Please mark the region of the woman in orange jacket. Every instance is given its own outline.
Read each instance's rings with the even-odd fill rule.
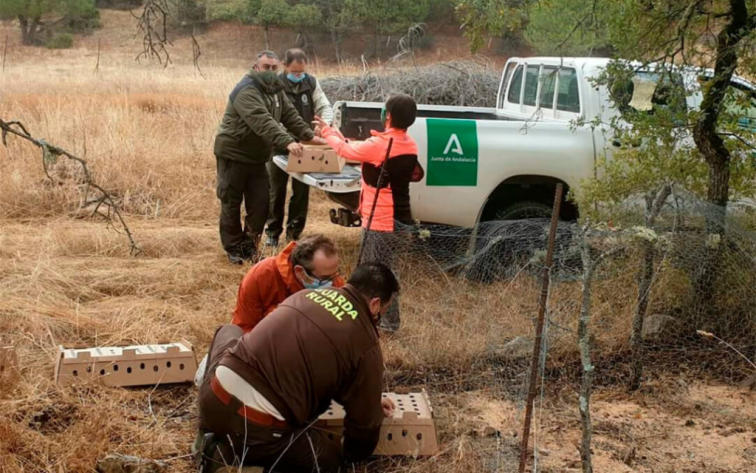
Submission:
[[[383,132],[371,131],[371,137],[363,142],[348,142],[340,131],[328,125],[324,120],[316,117],[322,136],[338,155],[346,159],[362,163],[362,179],[359,211],[364,229],[363,242],[364,262],[377,261],[390,266],[393,258],[393,250],[400,246],[400,238],[393,233],[397,229],[397,224],[410,226],[413,222],[410,203],[409,183],[422,179],[422,169],[418,166],[418,146],[406,130],[416,121],[417,107],[415,100],[408,95],[398,94],[389,98],[381,112],[385,128]],[[394,302],[381,322],[381,328],[393,332],[398,330],[400,322],[398,300]],[[390,140],[393,140],[388,160],[384,165]],[[381,168],[385,173],[381,179]]]

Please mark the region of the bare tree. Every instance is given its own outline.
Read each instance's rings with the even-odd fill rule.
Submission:
[[[17,136],[37,146],[42,152],[42,163],[46,176],[54,183],[58,182],[50,175],[49,167],[57,162],[58,157],[62,156],[80,165],[82,176],[80,184],[83,188],[83,193],[81,209],[92,209],[92,216],[99,216],[106,222],[107,226],[116,230],[121,229],[129,240],[131,255],[138,255],[141,251],[134,237],[123,216],[121,208],[112,194],[95,182],[89,169],[87,161],[41,139],[33,138],[22,123],[18,121],[5,122],[0,118],[0,130],[2,130],[2,144],[7,147],[7,138],[8,134]]]

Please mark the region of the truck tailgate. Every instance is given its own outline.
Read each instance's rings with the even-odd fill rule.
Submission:
[[[300,173],[292,172],[288,173],[294,178],[310,186],[332,193],[349,193],[361,190],[360,189],[361,171],[359,167],[348,164],[346,164],[340,173]],[[288,161],[287,156],[277,155],[273,157],[273,163],[286,172]]]

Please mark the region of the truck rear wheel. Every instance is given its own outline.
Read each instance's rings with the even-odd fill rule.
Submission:
[[[551,218],[552,212],[552,207],[544,203],[532,201],[525,201],[516,203],[496,212],[496,218],[493,220],[517,220],[537,218]]]
[[[473,281],[484,283],[490,283],[510,277],[517,273],[528,264],[535,252],[544,248],[546,243],[544,230],[549,225],[542,221],[551,218],[552,208],[546,204],[534,201],[522,201],[496,211],[494,219],[479,224],[476,246],[476,253],[467,269],[467,278]]]

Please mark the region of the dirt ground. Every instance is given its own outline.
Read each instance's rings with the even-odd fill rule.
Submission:
[[[52,380],[57,347],[62,344],[106,345],[186,338],[203,354],[217,325],[229,321],[239,283],[247,268],[228,265],[218,242],[212,140],[227,94],[247,65],[209,64],[203,80],[177,52],[177,64],[168,68],[133,63],[127,52],[134,39],[118,26],[125,18],[104,15],[106,28],[97,33],[111,40],[98,75],[93,75],[97,36],[84,39],[76,50],[57,52],[13,46],[5,73],[0,76],[0,118],[23,121],[32,134],[88,158],[97,178],[122,199],[128,222],[143,252],[130,257],[126,237],[78,210],[79,188],[65,183],[73,168],[56,164],[52,175],[65,184],[52,186],[45,176],[37,150],[9,136],[9,148],[0,147],[0,345],[14,345],[20,359],[20,378],[0,382],[0,472],[92,472],[98,459],[115,452],[166,461],[171,472],[191,471],[189,450],[196,426],[195,390],[191,385],[143,389],[110,389],[92,385],[61,389]],[[487,362],[492,348],[518,336],[532,336],[531,320],[537,309],[537,287],[520,282],[486,286],[467,285],[425,268],[404,272],[403,327],[397,337],[383,341],[387,365],[387,389],[426,387],[434,404],[441,454],[425,459],[380,459],[356,467],[355,472],[516,472],[523,409],[522,360],[495,366]],[[640,391],[629,395],[621,384],[598,381],[592,401],[594,469],[597,473],[628,472],[750,473],[756,470],[756,393],[686,372],[673,374],[648,367],[649,379]],[[578,393],[574,377],[549,377],[536,409],[536,428],[530,445],[536,444],[538,472],[580,471]],[[328,201],[313,191],[308,232],[323,232],[336,240],[348,268],[358,249],[359,231],[327,224]],[[625,340],[627,322],[619,321],[616,338]],[[0,38],[16,31],[0,26]],[[221,54],[221,44],[207,55]],[[450,302],[465,310],[448,310]],[[573,329],[577,320],[562,321]]]

